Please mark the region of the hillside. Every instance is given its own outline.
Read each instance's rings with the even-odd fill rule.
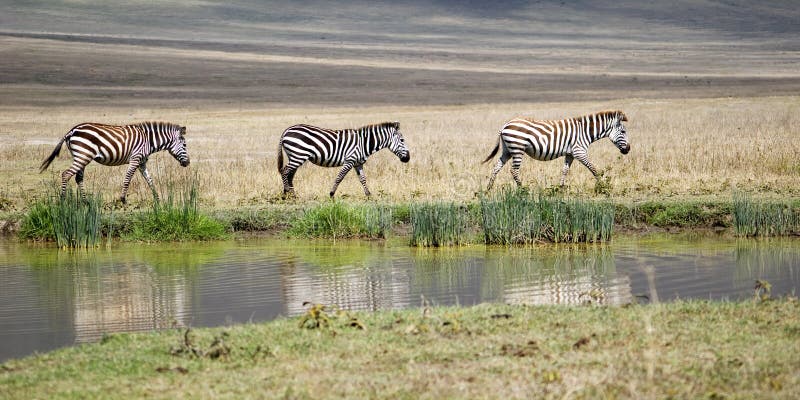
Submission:
[[[111,100],[118,104],[185,102],[303,104],[447,104],[548,101],[634,97],[707,97],[797,93],[800,88],[800,23],[800,10],[790,1],[765,2],[683,0],[678,2],[595,1],[407,2],[376,3],[284,2],[233,1],[222,5],[197,1],[178,1],[158,6],[149,1],[113,1],[101,2],[4,2],[0,7],[0,105],[25,105],[104,104]]]

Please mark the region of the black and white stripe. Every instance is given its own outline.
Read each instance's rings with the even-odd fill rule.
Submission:
[[[408,162],[411,156],[399,128],[399,122],[386,122],[384,123],[364,126],[356,129],[332,130],[303,124],[291,126],[284,131],[279,142],[278,155],[278,169],[282,178],[284,189],[284,195],[294,195],[293,178],[298,168],[307,161],[326,167],[342,167],[330,192],[330,196],[333,197],[340,182],[351,169],[355,168],[366,195],[370,195],[363,169],[364,164],[370,155],[386,147],[391,151],[403,162]],[[286,152],[287,162],[284,166],[283,152]]]
[[[507,122],[500,131],[497,143],[491,154],[483,162],[485,163],[492,159],[502,146],[502,153],[492,172],[487,189],[491,189],[497,174],[508,160],[512,160],[511,173],[518,186],[523,185],[519,176],[519,170],[524,154],[528,154],[532,158],[544,161],[565,157],[561,180],[561,186],[565,184],[566,176],[574,159],[578,160],[590,170],[595,177],[599,178],[596,170],[588,158],[588,148],[590,144],[602,138],[609,137],[622,154],[627,154],[630,149],[625,128],[622,123],[628,119],[622,111],[604,111],[595,114],[559,120],[539,120],[519,118]]]
[[[137,124],[120,126],[95,123],[83,123],[74,127],[63,137],[49,157],[41,164],[40,173],[44,171],[59,154],[64,141],[73,157],[72,165],[62,173],[61,195],[66,191],[67,181],[74,175],[80,190],[83,194],[83,180],[85,167],[93,160],[103,165],[112,166],[127,164],[128,168],[125,176],[120,200],[124,203],[130,182],[136,170],[139,169],[157,200],[158,198],[153,181],[146,167],[147,158],[155,152],[166,150],[185,168],[190,162],[185,139],[186,127],[164,122],[145,122]]]

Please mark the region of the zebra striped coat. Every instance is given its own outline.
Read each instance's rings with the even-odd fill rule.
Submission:
[[[622,122],[628,119],[622,111],[604,111],[595,114],[559,120],[541,120],[518,118],[507,122],[500,131],[497,143],[490,155],[482,162],[486,163],[491,160],[502,146],[502,153],[491,174],[487,190],[491,189],[497,174],[508,160],[512,160],[511,173],[518,186],[523,185],[519,176],[519,170],[524,154],[528,154],[532,158],[544,161],[551,160],[564,156],[565,160],[562,172],[561,185],[565,184],[566,177],[572,163],[575,158],[589,169],[595,177],[599,179],[598,172],[588,158],[588,148],[590,144],[608,136],[623,155],[630,151],[627,134]]]
[[[297,169],[307,161],[326,167],[342,167],[329,194],[333,198],[338,186],[349,171],[354,168],[358,174],[366,196],[370,195],[363,169],[364,164],[370,155],[386,147],[391,151],[404,163],[409,161],[410,154],[399,128],[399,122],[386,122],[384,123],[364,126],[356,129],[332,130],[303,124],[291,126],[284,131],[279,142],[277,165],[284,187],[284,196],[294,195],[293,179]],[[287,162],[284,166],[283,153],[287,155]]]
[[[62,173],[61,193],[64,194],[68,180],[74,176],[81,192],[84,196],[83,180],[85,167],[93,160],[103,165],[112,166],[127,164],[128,168],[124,180],[120,201],[125,204],[127,191],[134,173],[138,169],[147,182],[156,200],[158,196],[152,179],[146,167],[148,157],[155,152],[166,150],[185,168],[190,162],[185,139],[186,127],[164,122],[144,122],[137,124],[120,126],[94,123],[82,123],[72,128],[59,142],[49,157],[42,162],[39,173],[44,171],[59,154],[64,141],[73,158],[72,165]]]

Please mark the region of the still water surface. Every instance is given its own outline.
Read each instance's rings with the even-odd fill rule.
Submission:
[[[371,310],[416,307],[422,304],[444,305],[495,302],[518,304],[577,304],[591,301],[609,304],[686,299],[742,299],[752,297],[754,280],[767,279],[772,285],[773,295],[794,294],[800,286],[800,239],[742,240],[727,238],[659,236],[642,238],[618,237],[611,244],[539,246],[513,248],[474,246],[450,249],[421,249],[383,242],[318,242],[257,239],[225,242],[158,245],[123,244],[97,250],[71,252],[0,239],[0,361],[77,343],[96,341],[108,332],[153,330],[178,326],[215,326],[302,314],[306,300],[356,310]]]

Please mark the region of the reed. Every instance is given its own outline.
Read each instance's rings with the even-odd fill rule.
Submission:
[[[754,199],[747,195],[736,193],[733,199],[733,224],[737,235],[744,236],[782,236],[800,233],[800,206],[797,202],[772,200]]]
[[[554,242],[592,242],[609,240],[613,230],[615,210],[613,203],[602,201],[590,201],[576,198],[570,199],[555,195],[547,195],[541,192],[534,194],[526,190],[506,189],[496,194],[481,197],[482,224],[485,244],[523,244],[543,241]]]
[[[92,194],[82,197],[71,189],[68,189],[62,197],[55,191],[47,197],[32,204],[29,211],[24,217],[20,233],[21,237],[34,240],[55,240],[61,248],[86,248],[93,247],[99,244],[100,235],[102,200],[100,195]]]
[[[222,223],[202,213],[198,209],[199,194],[196,182],[192,182],[189,187],[179,191],[177,195],[174,187],[170,186],[165,199],[154,202],[150,209],[139,214],[131,224],[129,231],[122,234],[124,239],[138,241],[171,241],[224,239],[229,236],[227,229]]]
[[[295,237],[338,238],[352,238],[356,237],[379,238],[385,238],[391,227],[392,221],[392,211],[390,207],[370,204],[358,205],[347,204],[339,200],[335,200],[310,208],[299,217],[292,220],[288,234]]]
[[[412,229],[411,246],[436,247],[465,244],[467,241],[468,214],[466,209],[454,203],[415,203],[410,206],[410,220]]]

